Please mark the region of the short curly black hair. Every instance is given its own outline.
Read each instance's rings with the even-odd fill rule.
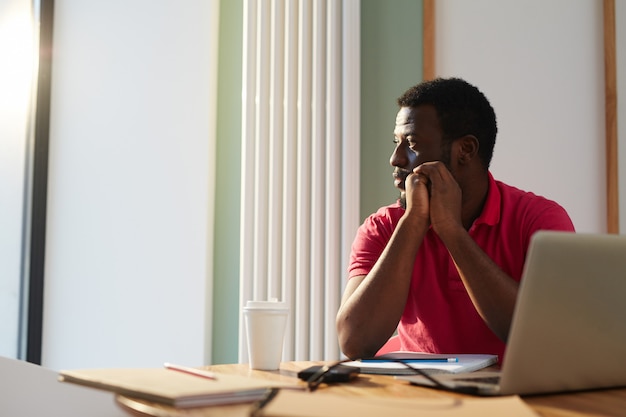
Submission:
[[[489,167],[493,154],[497,132],[497,124],[494,110],[485,96],[478,88],[459,78],[438,78],[431,81],[425,81],[408,89],[397,101],[399,107],[417,107],[423,105],[432,105],[436,110],[445,140],[451,141],[466,135],[473,135],[478,139],[479,145],[478,154],[486,169]]]

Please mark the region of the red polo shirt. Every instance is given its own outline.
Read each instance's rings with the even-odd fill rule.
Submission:
[[[505,345],[488,327],[477,312],[467,293],[448,251],[431,227],[427,233],[415,259],[410,291],[398,329],[402,350],[441,353],[491,353],[503,357]],[[482,212],[469,230],[470,235],[482,249],[503,271],[516,280],[520,280],[531,236],[538,230],[555,230],[574,231],[574,227],[566,211],[558,204],[535,194],[526,192],[497,181],[489,173],[489,192]],[[380,209],[362,224],[353,243],[349,268],[349,278],[368,274],[383,251],[405,210],[397,203]]]

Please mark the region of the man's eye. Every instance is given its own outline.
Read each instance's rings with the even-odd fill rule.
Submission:
[[[395,146],[398,146],[403,143],[403,142],[407,144],[409,148],[413,149],[417,147],[417,142],[412,139],[411,137],[401,139],[397,138],[392,139]]]

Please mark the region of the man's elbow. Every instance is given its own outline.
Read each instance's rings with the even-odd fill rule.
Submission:
[[[366,345],[363,341],[363,338],[358,336],[351,327],[351,326],[338,315],[337,320],[337,326],[338,340],[340,349],[346,357],[355,360],[374,356],[377,350],[375,349],[368,349]]]
[[[354,338],[347,337],[343,337],[339,336],[339,344],[341,352],[347,357],[353,360],[361,359],[363,356],[359,349],[358,343],[353,343]]]

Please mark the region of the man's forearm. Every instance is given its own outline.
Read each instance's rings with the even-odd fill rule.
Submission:
[[[426,223],[411,219],[401,219],[383,253],[367,276],[352,278],[347,286],[337,318],[337,326],[340,345],[344,353],[350,358],[372,356],[394,332],[402,315],[409,291],[416,254],[427,228]]]
[[[486,323],[500,339],[506,342],[509,332],[518,291],[519,284],[503,271],[476,243],[463,228],[456,231],[456,232],[442,238],[452,257],[462,280],[476,309]]]

